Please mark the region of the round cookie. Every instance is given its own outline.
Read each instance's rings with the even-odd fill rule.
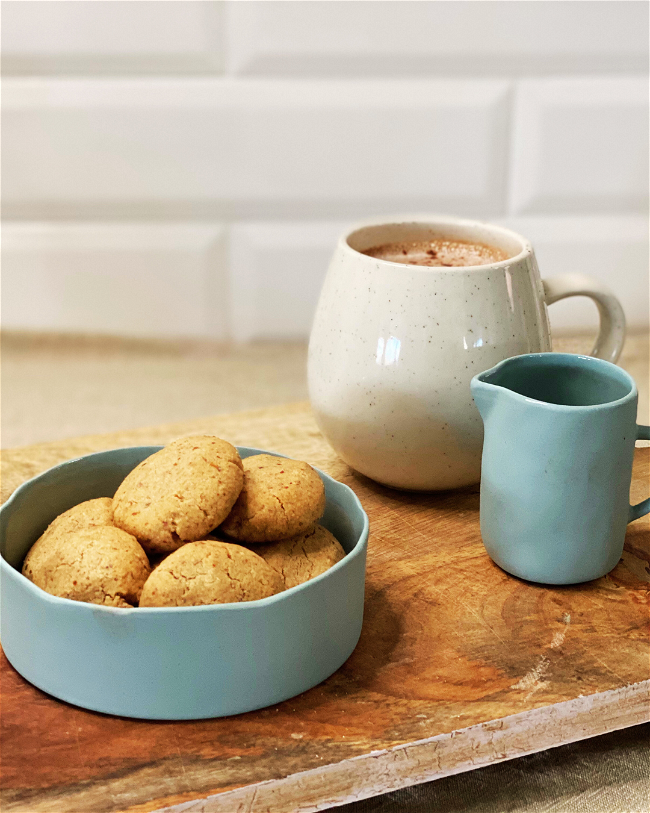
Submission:
[[[255,546],[255,551],[260,556],[283,577],[287,589],[303,583],[325,572],[345,556],[345,552],[339,542],[327,529],[319,524],[304,534],[285,540]]]
[[[257,600],[284,591],[284,583],[281,575],[255,553],[238,545],[210,540],[203,540],[187,544],[170,555],[156,567],[145,584],[140,600],[140,607],[189,606]]]
[[[148,553],[163,553],[176,550],[187,542],[200,539],[217,526],[228,515],[240,492],[243,482],[242,462],[236,449],[230,443],[212,436],[192,436],[178,439],[146,459],[130,472],[118,488],[113,499],[113,520],[115,525],[136,536]]]
[[[40,540],[51,534],[67,535],[83,528],[105,526],[113,527],[112,512],[112,500],[109,496],[85,501],[69,509],[55,518],[34,545],[39,545]]]
[[[150,573],[150,566],[145,552],[133,536],[115,527],[99,526],[88,528],[82,528],[66,535],[48,534],[31,548],[24,561],[22,571],[24,575],[40,588],[53,595],[78,601],[118,607],[128,607],[137,606],[143,586]]]
[[[38,556],[39,549],[45,544],[47,539],[53,536],[58,538],[65,537],[83,528],[102,527],[113,527],[112,514],[112,498],[98,498],[83,502],[69,509],[55,518],[32,546],[27,556]]]
[[[246,457],[243,462],[244,472],[244,486],[232,510],[219,528],[229,536],[243,542],[265,542],[285,539],[304,533],[322,516],[325,508],[325,492],[323,483],[318,474],[310,465],[304,462],[265,454]]]

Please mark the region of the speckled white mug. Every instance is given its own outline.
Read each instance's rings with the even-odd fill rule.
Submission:
[[[600,331],[592,355],[616,362],[623,345],[626,327],[621,305],[611,292],[595,280],[576,273],[541,280],[531,244],[523,237],[502,227],[449,217],[425,217],[359,225],[340,238],[321,292],[310,338],[308,372],[310,400],[320,429],[340,457],[357,471],[387,486],[416,490],[441,490],[479,482],[483,424],[472,399],[469,383],[473,376],[510,356],[551,350],[547,305],[571,295],[591,296],[600,311]],[[364,255],[363,250],[385,243],[442,237],[490,245],[503,249],[510,259],[481,266],[454,268],[398,264]]]

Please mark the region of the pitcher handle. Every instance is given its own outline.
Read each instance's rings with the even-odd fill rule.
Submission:
[[[650,498],[648,498],[635,505],[630,506],[628,523],[650,513]],[[637,425],[637,440],[650,440],[650,426]]]
[[[542,280],[545,294],[545,301],[547,305],[570,296],[586,296],[592,299],[598,307],[600,318],[600,330],[590,355],[616,363],[622,350],[625,339],[625,316],[620,302],[608,288],[593,278],[577,273],[559,275]]]

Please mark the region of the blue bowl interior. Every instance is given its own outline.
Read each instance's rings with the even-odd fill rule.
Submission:
[[[141,446],[114,450],[92,454],[60,464],[21,485],[0,512],[0,554],[6,562],[20,572],[25,555],[31,546],[54,518],[68,509],[86,500],[101,497],[112,497],[125,476],[143,460],[163,447],[159,446]],[[350,553],[360,540],[367,520],[359,502],[351,490],[319,471],[325,485],[327,501],[324,516],[320,521],[340,542],[346,553]],[[242,458],[261,453],[280,455],[249,447],[237,447]]]

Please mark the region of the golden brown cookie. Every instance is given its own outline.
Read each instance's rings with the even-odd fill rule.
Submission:
[[[240,492],[243,482],[242,462],[236,449],[230,443],[212,436],[192,436],[178,439],[146,459],[128,474],[117,490],[113,500],[113,518],[115,525],[134,535],[148,552],[169,552],[177,549],[187,542],[201,539],[228,515]]]
[[[244,486],[232,510],[220,527],[221,531],[240,541],[251,542],[264,542],[290,538],[306,531],[322,516],[325,508],[325,492],[323,483],[318,474],[310,465],[305,462],[264,454],[244,458]]]
[[[65,535],[51,534],[43,537],[29,551],[24,561],[22,571],[24,575],[40,588],[51,594],[73,600],[118,607],[137,606],[143,586],[150,572],[150,566],[145,552],[133,536],[115,527],[99,526],[87,528],[82,528]]]
[[[254,550],[272,567],[282,575],[287,589],[303,583],[325,572],[345,556],[345,552],[339,542],[327,529],[320,525],[316,526],[303,534],[289,539],[255,546]]]
[[[145,584],[140,600],[140,607],[191,606],[220,603],[251,601],[271,596],[284,590],[283,578],[260,557],[251,551],[238,545],[210,540],[203,540],[187,544],[170,555],[156,567]]]
[[[109,496],[85,501],[69,509],[54,519],[46,529],[41,537],[35,544],[38,545],[41,539],[49,534],[66,535],[83,528],[103,526],[113,526],[112,513],[112,500]]]

